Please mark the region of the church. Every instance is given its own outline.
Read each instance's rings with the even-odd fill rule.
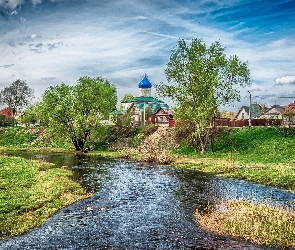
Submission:
[[[139,95],[140,96],[121,102],[123,108],[123,112],[131,111],[133,118],[133,125],[137,126],[142,125],[153,123],[151,124],[157,124],[163,126],[173,126],[174,122],[172,118],[172,115],[169,110],[169,106],[163,101],[151,96],[152,85],[148,78],[146,74],[145,74],[142,80],[138,83]]]

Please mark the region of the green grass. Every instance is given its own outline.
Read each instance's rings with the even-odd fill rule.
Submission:
[[[295,159],[295,149],[294,145],[295,141],[295,128],[267,127],[261,127],[259,128],[253,127],[251,128],[235,129],[230,137],[225,133],[218,139],[214,146],[217,157],[223,153],[229,153],[234,151],[232,148],[232,141],[234,142],[234,146],[238,153],[233,156],[238,160],[247,163],[258,163],[262,164],[277,163],[294,163]]]
[[[295,128],[265,127],[255,128],[234,129],[230,137],[228,131],[219,134],[215,141],[213,153],[209,152],[204,155],[194,152],[191,148],[183,146],[174,151],[174,155],[180,158],[176,160],[175,165],[200,171],[221,176],[246,180],[252,182],[274,187],[281,188],[295,192]],[[234,144],[234,150],[232,147],[232,141]]]
[[[0,238],[17,235],[23,233],[32,228],[39,225],[49,217],[63,207],[80,199],[87,197],[87,195],[81,186],[70,179],[72,175],[70,171],[64,169],[56,168],[51,164],[27,160],[16,157],[0,156]]]
[[[44,128],[40,127],[24,127],[13,126],[9,127],[4,127],[0,128],[0,147],[5,148],[11,150],[28,150],[41,151],[45,149],[49,151],[52,149],[61,150],[73,150],[73,146],[66,138],[54,139],[48,134]]]

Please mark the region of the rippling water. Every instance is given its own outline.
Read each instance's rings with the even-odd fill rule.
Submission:
[[[198,224],[194,219],[193,214],[196,209],[203,210],[222,199],[246,200],[261,203],[269,203],[277,205],[294,206],[294,194],[241,181],[218,178],[202,174],[198,172],[151,164],[140,163],[122,160],[112,160],[93,157],[79,157],[71,155],[57,154],[36,154],[20,153],[23,157],[46,160],[61,166],[67,166],[73,171],[75,179],[80,182],[85,188],[94,193],[93,197],[68,206],[50,218],[41,226],[30,231],[24,235],[0,241],[0,249],[267,249],[232,238],[215,235],[204,231],[198,228]]]

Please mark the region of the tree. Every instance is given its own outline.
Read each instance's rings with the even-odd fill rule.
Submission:
[[[149,120],[149,119],[153,114],[153,110],[151,106],[147,106],[145,109],[145,112],[142,112],[142,120],[145,120],[145,122]],[[144,116],[145,113],[145,118]]]
[[[55,135],[62,137],[66,136],[70,138],[77,152],[78,151],[84,152],[86,143],[89,142],[92,133],[99,131],[101,124],[101,120],[106,119],[115,107],[117,101],[116,88],[107,81],[99,77],[95,78],[83,77],[78,79],[77,84],[73,86],[70,86],[63,83],[59,85],[49,87],[44,93],[42,97],[42,101],[38,104],[37,111],[38,116],[43,125],[54,131]]]
[[[249,71],[246,63],[240,62],[237,56],[230,56],[228,59],[224,53],[224,49],[217,40],[209,47],[200,39],[193,39],[191,43],[187,44],[185,40],[179,40],[178,45],[172,52],[165,72],[168,84],[162,83],[156,86],[157,91],[161,96],[170,98],[175,102],[176,106],[174,109],[174,117],[176,121],[176,129],[181,129],[181,124],[187,124],[183,127],[189,127],[190,131],[189,135],[195,146],[196,151],[199,145],[203,154],[209,141],[210,129],[210,125],[217,113],[218,106],[227,104],[232,101],[240,99],[238,87],[243,87],[250,84]]]
[[[36,123],[37,122],[36,109],[36,105],[29,105],[27,109],[24,111],[23,112],[20,118],[20,121],[25,124],[27,125]]]
[[[25,106],[29,104],[31,98],[33,98],[33,89],[29,88],[27,84],[24,80],[17,79],[11,84],[7,87],[4,88],[0,93],[0,97],[1,103],[3,103],[7,105],[12,109],[13,115],[14,116],[15,116],[19,108],[25,107]]]

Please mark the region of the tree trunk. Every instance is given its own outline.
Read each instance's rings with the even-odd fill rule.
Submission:
[[[75,136],[73,139],[72,137],[72,141],[76,150],[77,151],[84,152],[84,149],[85,141],[81,139],[77,139]]]
[[[210,134],[210,144],[211,152],[213,152],[214,148],[213,146],[214,142],[214,136],[213,132],[211,133]]]
[[[206,130],[203,134],[199,135],[199,137],[201,148],[201,154],[204,154],[206,152],[206,148],[208,143],[209,135],[209,128],[207,132]]]
[[[199,140],[197,136],[195,138],[194,136],[193,143],[193,147],[195,152],[198,152],[199,148]]]
[[[201,134],[200,133],[199,138],[201,149],[201,154],[204,154],[206,150],[206,146],[204,138],[204,136],[205,135]]]

